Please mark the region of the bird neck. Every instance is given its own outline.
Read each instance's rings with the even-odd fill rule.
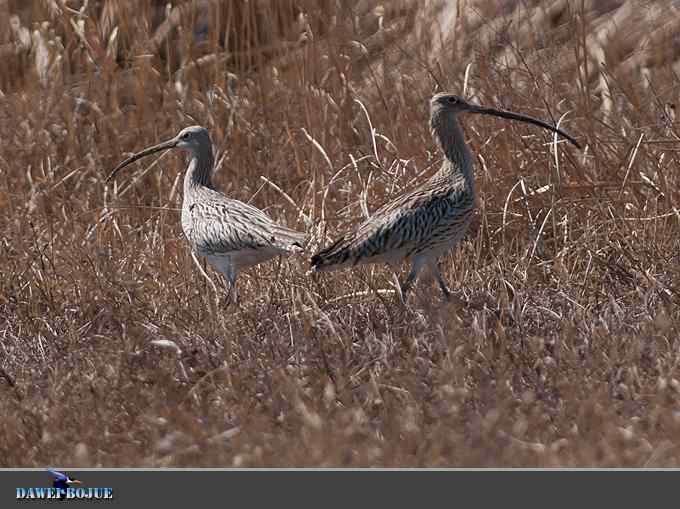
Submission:
[[[184,185],[185,189],[202,186],[207,187],[212,187],[211,179],[214,163],[214,158],[212,152],[212,148],[208,151],[200,155],[195,154],[191,154],[188,168],[185,175]]]
[[[458,180],[462,177],[469,188],[474,192],[474,177],[471,153],[465,141],[464,135],[455,115],[449,114],[442,114],[433,117],[431,121],[431,127],[433,134],[446,158],[440,171],[441,174]]]

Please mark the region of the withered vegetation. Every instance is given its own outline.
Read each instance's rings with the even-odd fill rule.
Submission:
[[[171,1],[101,0],[3,0],[0,9],[0,466],[389,466],[549,466],[680,467],[680,331],[678,263],[680,176],[673,102],[677,100],[677,1],[395,1],[349,0]],[[307,273],[309,256],[387,201],[433,173],[441,159],[427,128],[427,101],[438,90],[452,91],[482,103],[560,122],[586,146],[582,152],[534,127],[474,115],[460,118],[475,157],[480,206],[469,235],[441,264],[456,298],[443,303],[433,282],[421,281],[406,307],[394,301],[391,271],[379,266],[313,276]],[[224,194],[262,207],[277,221],[310,233],[305,255],[251,269],[240,278],[241,308],[225,308],[191,257],[178,223],[184,158],[173,154],[141,161],[107,187],[103,178],[125,155],[170,136],[191,123],[209,128],[218,154],[216,182]],[[206,275],[223,291],[220,276],[205,266]]]

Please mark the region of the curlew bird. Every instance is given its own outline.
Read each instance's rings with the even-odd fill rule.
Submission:
[[[211,181],[214,165],[212,145],[208,131],[200,126],[191,126],[182,130],[173,138],[138,152],[120,163],[107,178],[108,183],[124,167],[141,158],[157,152],[175,148],[186,150],[189,154],[189,163],[184,177],[183,200],[181,214],[181,222],[184,233],[193,250],[206,258],[213,267],[224,275],[229,285],[229,296],[237,301],[236,279],[240,270],[269,260],[280,255],[286,255],[301,250],[306,235],[276,223],[259,209],[237,200],[228,198],[214,189]]]
[[[405,259],[411,259],[411,268],[404,282],[399,284],[403,298],[412,286],[422,268],[428,268],[432,272],[444,297],[448,300],[450,293],[439,269],[438,259],[460,241],[469,226],[475,206],[475,188],[472,156],[457,120],[458,114],[466,112],[490,115],[534,124],[560,134],[580,148],[575,139],[563,131],[541,120],[516,113],[474,105],[455,95],[444,93],[434,95],[430,102],[430,128],[445,157],[440,170],[420,186],[381,207],[355,231],[344,235],[328,247],[315,254],[310,261],[314,271],[328,271],[360,264],[387,263],[394,267]]]

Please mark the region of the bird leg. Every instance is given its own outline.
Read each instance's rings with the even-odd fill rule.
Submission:
[[[430,270],[434,276],[445,300],[450,300],[451,294],[441,273],[437,259],[429,264]]]
[[[228,301],[234,304],[238,307],[240,302],[239,297],[238,291],[236,283],[237,275],[237,270],[234,268],[232,266],[228,276],[229,291],[227,297]]]
[[[425,262],[424,258],[417,256],[413,259],[411,268],[404,282],[399,285],[402,298],[405,303],[407,293],[411,288],[416,280],[421,269]]]
[[[227,291],[226,300],[226,305],[234,304],[238,306],[239,302],[238,291],[237,292],[236,282],[238,273],[238,269],[231,264],[231,260],[222,258],[216,261],[219,263],[214,263],[214,267],[220,271],[226,280]]]
[[[405,299],[404,294],[402,288],[402,284],[399,280],[399,277],[396,271],[394,272],[393,273],[393,280],[395,284],[395,289],[396,287],[395,293],[398,299],[403,303],[405,303]]]

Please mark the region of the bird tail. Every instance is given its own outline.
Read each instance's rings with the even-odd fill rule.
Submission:
[[[298,251],[303,249],[307,235],[306,233],[301,232],[279,225],[276,231],[276,237],[286,251]]]
[[[311,261],[311,266],[314,271],[325,271],[334,270],[346,265],[350,264],[351,251],[347,245],[344,237],[341,237],[331,245],[312,256]]]

